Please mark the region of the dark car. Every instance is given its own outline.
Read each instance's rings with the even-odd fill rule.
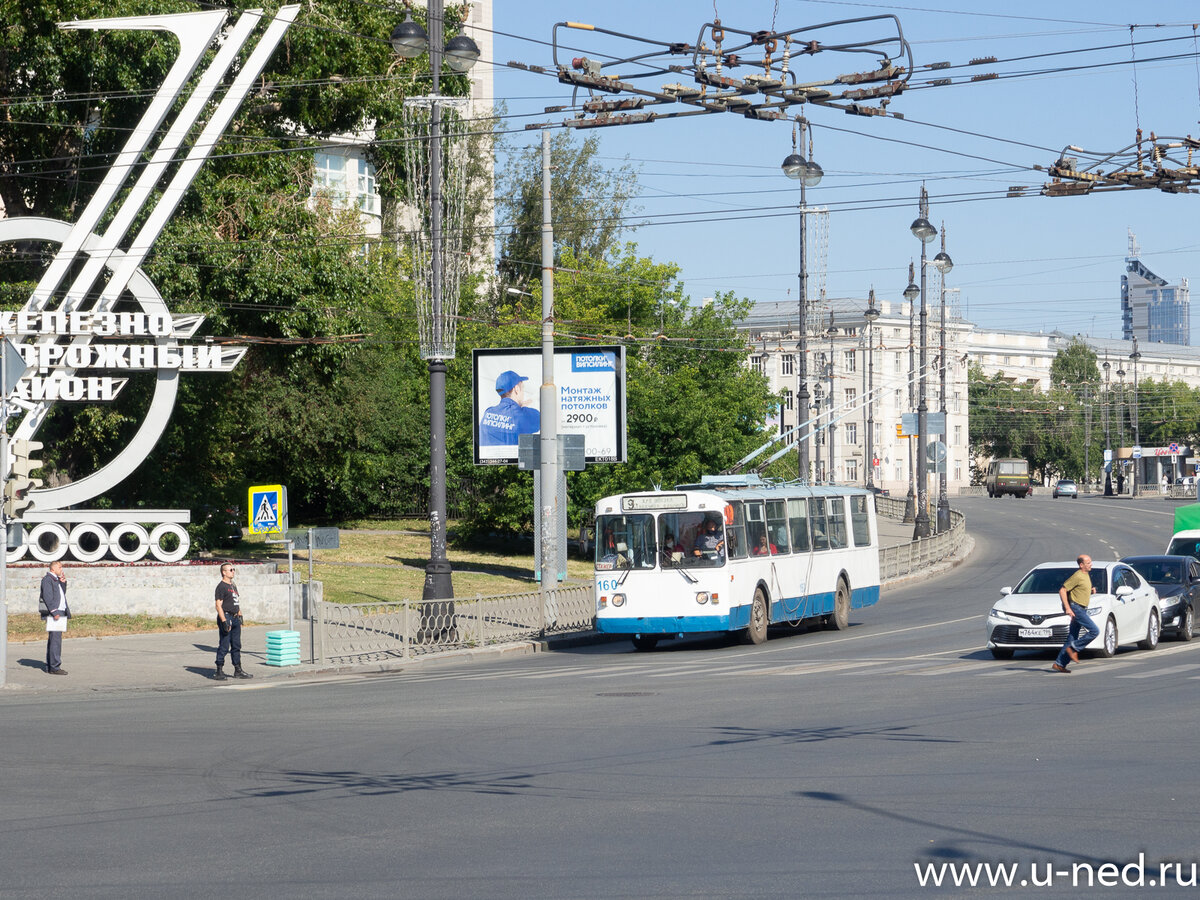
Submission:
[[[1172,555],[1126,556],[1122,561],[1135,570],[1156,589],[1161,600],[1161,617],[1163,629],[1173,631],[1178,640],[1191,641],[1196,607],[1200,600],[1200,561],[1191,556]]]

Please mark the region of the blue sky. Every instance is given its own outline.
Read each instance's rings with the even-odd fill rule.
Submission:
[[[919,258],[920,244],[909,232],[922,180],[928,187],[933,224],[947,226],[947,250],[956,264],[945,285],[957,289],[965,315],[980,325],[1120,337],[1119,284],[1132,228],[1147,266],[1171,282],[1200,274],[1200,196],[1129,190],[1081,197],[1043,198],[1036,191],[1048,176],[1031,168],[1051,165],[1066,144],[1111,153],[1132,144],[1136,127],[1163,136],[1200,135],[1200,39],[1190,26],[1197,14],[1194,2],[1050,4],[1013,0],[1002,5],[942,2],[900,7],[864,2],[676,0],[664,3],[567,0],[497,0],[494,13],[495,59],[550,66],[553,23],[570,20],[663,40],[693,42],[716,10],[725,25],[750,31],[791,29],[832,20],[889,13],[898,16],[917,65],[994,56],[1001,61],[966,72],[1039,73],[905,92],[890,105],[905,121],[810,107],[815,159],[826,172],[820,185],[808,191],[808,206],[830,205],[827,296],[864,296],[872,286],[880,298],[900,301],[910,259]],[[694,303],[721,290],[758,300],[796,299],[799,184],[784,177],[779,164],[791,150],[792,126],[723,113],[581,132],[600,135],[605,160],[640,166],[642,226],[628,235],[645,255],[679,264],[684,288]],[[567,114],[543,114],[543,107],[571,103],[571,88],[553,78],[497,66],[494,89],[518,130],[529,122],[561,123]],[[567,31],[568,56],[622,53],[610,39],[590,31]],[[807,62],[806,79],[869,67],[844,55],[823,52]],[[1009,185],[1030,185],[1029,198],[1003,198]],[[810,261],[810,296],[816,293],[816,262]],[[517,142],[537,142],[537,133],[520,133]]]

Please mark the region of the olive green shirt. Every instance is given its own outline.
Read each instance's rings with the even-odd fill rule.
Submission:
[[[1092,582],[1089,573],[1079,569],[1066,580],[1063,586],[1067,593],[1068,600],[1084,608],[1089,605],[1092,592]]]

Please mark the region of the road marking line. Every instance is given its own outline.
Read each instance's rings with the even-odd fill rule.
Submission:
[[[1182,672],[1200,669],[1200,664],[1186,664],[1184,665],[1172,666],[1143,673],[1117,676],[1117,677],[1133,679],[1150,678],[1176,674]]]

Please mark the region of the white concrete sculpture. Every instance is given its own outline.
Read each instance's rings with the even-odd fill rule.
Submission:
[[[122,561],[135,561],[150,553],[163,562],[180,560],[189,549],[188,510],[87,510],[79,507],[124,480],[145,460],[165,429],[175,402],[180,372],[229,372],[244,357],[246,347],[186,343],[202,324],[203,316],[171,314],[158,291],[139,267],[300,9],[288,4],[266,23],[261,37],[203,124],[197,124],[263,18],[262,10],[246,10],[221,39],[220,45],[172,122],[161,131],[166,118],[225,23],[227,13],[218,11],[74,21],[59,26],[71,30],[154,30],[170,32],[178,39],[180,53],[113,166],[75,224],[30,216],[0,220],[0,243],[34,240],[59,247],[22,311],[0,313],[0,332],[15,341],[30,368],[5,398],[23,411],[12,439],[32,440],[55,402],[111,402],[128,381],[119,375],[142,370],[157,372],[154,394],[141,427],[120,454],[94,472],[71,483],[30,492],[33,503],[22,519],[33,526],[22,546],[7,553],[11,562],[27,554],[44,563],[70,554],[79,561],[96,561],[109,554]],[[97,231],[132,172],[148,151],[150,158],[101,233]],[[159,197],[136,234],[126,239],[132,225],[156,190]],[[117,302],[133,297],[141,312],[129,312]],[[174,171],[166,185],[159,184],[172,166]]]

